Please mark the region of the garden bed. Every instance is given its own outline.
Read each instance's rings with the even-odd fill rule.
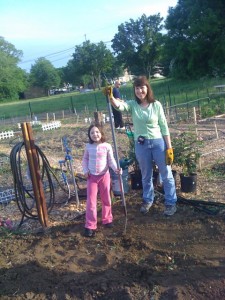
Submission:
[[[127,225],[125,234],[125,214],[119,198],[115,198],[113,204],[114,227],[110,229],[103,228],[101,224],[101,211],[99,207],[98,231],[94,239],[83,238],[85,205],[85,198],[81,198],[79,209],[73,197],[67,204],[68,196],[59,189],[56,194],[55,204],[49,216],[49,224],[48,228],[43,228],[37,220],[26,219],[18,231],[17,226],[21,220],[21,214],[14,200],[7,205],[1,205],[1,218],[5,220],[10,218],[13,228],[0,226],[0,266],[0,299],[136,299],[145,299],[164,300],[173,299],[186,300],[223,299],[225,294],[225,243],[224,239],[225,225],[225,212],[224,207],[216,206],[215,214],[210,214],[182,201],[178,201],[178,211],[173,217],[163,217],[163,195],[156,193],[155,202],[149,213],[144,216],[140,214],[141,196],[141,190],[131,190],[125,196],[127,207]],[[87,124],[75,124],[71,123],[59,129],[49,132],[34,131],[35,141],[46,155],[51,165],[55,167],[65,154],[62,148],[61,138],[66,135],[74,158],[74,167],[78,173],[81,172],[81,162],[84,146],[87,141]],[[198,175],[197,192],[188,194],[180,193],[179,178],[177,184],[177,191],[179,196],[188,199],[201,200],[220,203],[225,203],[224,180],[224,156],[222,151],[214,155],[209,155],[207,159],[207,168],[203,166]],[[225,140],[223,134],[216,140],[209,131],[202,131],[202,137],[206,142],[202,153],[207,153],[223,146]],[[116,133],[120,157],[125,156],[129,146],[128,138],[122,133]],[[1,173],[1,188],[9,186],[12,180],[6,178],[7,170]],[[1,145],[1,151],[8,156],[11,148],[8,142],[4,141]],[[109,143],[111,139],[109,124],[105,124],[107,135]],[[177,130],[172,130],[172,134],[176,134]]]

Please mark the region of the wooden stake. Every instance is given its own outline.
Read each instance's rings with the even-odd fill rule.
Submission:
[[[196,135],[198,138],[198,134],[197,123],[196,110],[196,109],[197,108],[193,107],[193,111],[194,119],[195,129]]]
[[[25,146],[28,161],[31,177],[32,184],[35,198],[36,204],[39,220],[41,224],[44,228],[48,226],[48,217],[46,204],[42,182],[39,167],[37,154],[34,142],[31,125],[28,123],[22,123],[21,125],[22,129]]]
[[[102,118],[102,112],[94,112],[94,114],[95,124],[98,125],[102,126],[103,125]]]
[[[215,120],[214,123],[215,131],[216,135],[216,139],[218,139],[219,138],[218,133],[216,122]]]

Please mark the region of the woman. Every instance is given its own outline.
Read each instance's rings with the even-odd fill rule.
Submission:
[[[140,211],[141,213],[146,214],[152,205],[154,200],[153,173],[153,167],[154,163],[157,165],[162,179],[165,195],[165,207],[164,214],[171,217],[176,211],[176,202],[177,200],[175,184],[171,169],[171,165],[173,161],[173,153],[168,125],[161,103],[154,99],[153,92],[147,79],[145,76],[140,76],[135,79],[133,84],[135,97],[135,100],[131,100],[126,102],[121,102],[113,97],[112,90],[111,88],[107,90],[111,104],[120,111],[127,111],[131,112],[134,128],[135,154],[138,161],[142,176],[143,194],[143,202]]]

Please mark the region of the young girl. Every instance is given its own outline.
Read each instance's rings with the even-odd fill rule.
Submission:
[[[110,178],[109,167],[111,167],[116,174],[120,173],[113,155],[113,151],[111,145],[105,142],[105,137],[101,127],[95,125],[91,125],[88,130],[89,143],[86,146],[83,157],[82,163],[83,171],[87,180],[87,192],[86,215],[85,230],[84,235],[87,237],[93,237],[97,228],[97,194],[99,189],[102,205],[102,224],[106,227],[112,227],[113,225],[112,221],[113,221],[110,192]]]

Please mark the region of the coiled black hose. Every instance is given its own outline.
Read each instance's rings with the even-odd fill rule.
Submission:
[[[12,149],[10,155],[10,160],[11,168],[13,176],[15,193],[16,200],[18,207],[22,214],[22,218],[19,226],[21,225],[25,217],[34,219],[38,219],[38,215],[35,203],[35,199],[31,182],[30,175],[29,167],[26,156],[25,151],[25,146],[24,142],[18,142]],[[45,155],[37,145],[35,145],[36,153],[37,151],[38,164],[43,185],[44,188],[46,204],[48,213],[51,211],[55,203],[55,191],[54,189],[57,184],[68,196],[70,193],[66,184],[62,184],[55,173],[51,167],[47,158]],[[79,176],[75,177],[81,181],[86,181],[86,179]],[[77,183],[78,192],[82,190]],[[87,197],[84,193],[81,197]]]
[[[28,162],[25,153],[25,146],[24,142],[18,142],[12,149],[10,155],[10,160],[11,168],[13,176],[15,193],[16,200],[18,207],[22,214],[22,219],[20,225],[22,224],[24,217],[35,219],[37,219],[38,215],[35,203],[35,199],[31,182]],[[44,189],[47,211],[50,212],[54,204],[55,200],[54,183],[51,176],[52,172],[48,161],[46,157],[39,147],[35,145],[36,153],[37,151],[38,165],[40,170],[40,174]]]

